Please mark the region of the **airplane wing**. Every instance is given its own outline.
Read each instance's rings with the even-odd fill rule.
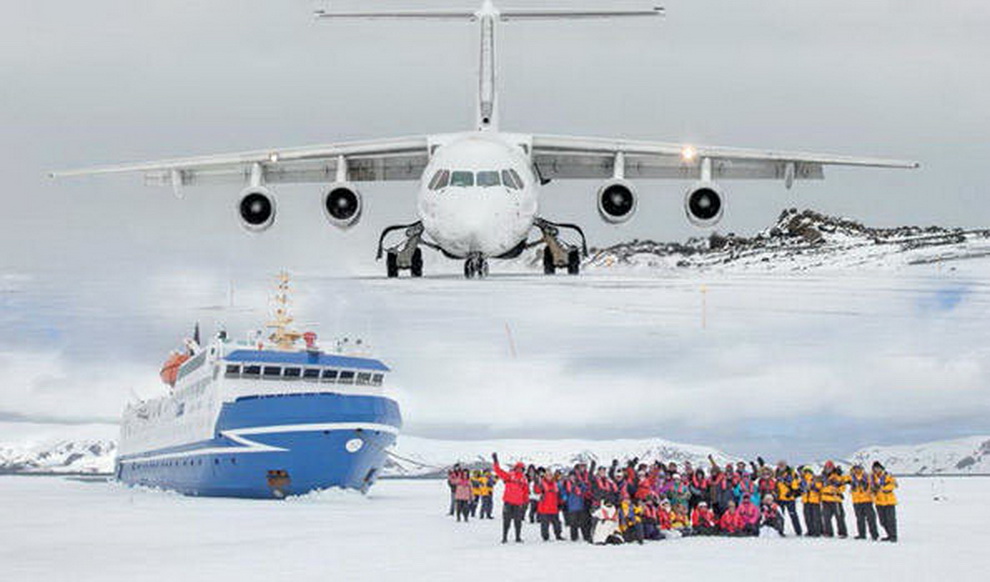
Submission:
[[[174,187],[209,184],[247,184],[256,168],[262,172],[264,183],[328,183],[340,178],[354,182],[367,181],[419,180],[430,156],[428,137],[415,137],[309,146],[182,158],[83,169],[51,172],[51,177],[56,178],[115,173],[143,173],[147,184],[155,185],[170,185]]]
[[[542,135],[534,135],[532,141],[532,158],[543,179],[608,179],[616,176],[616,160],[623,161],[622,175],[626,178],[696,180],[701,178],[704,160],[710,160],[710,179],[782,179],[790,186],[793,180],[824,179],[823,167],[827,165],[891,168],[918,168],[918,162],[821,154],[689,145],[673,143]]]

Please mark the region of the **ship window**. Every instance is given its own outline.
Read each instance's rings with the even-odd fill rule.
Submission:
[[[285,368],[284,371],[283,376],[287,378],[293,379],[297,379],[301,376],[302,370],[299,368]]]
[[[356,384],[363,386],[369,385],[371,377],[371,373],[358,373]]]
[[[265,366],[263,372],[264,377],[269,378],[276,378],[281,376],[281,367],[275,366]]]
[[[325,369],[322,374],[322,380],[325,382],[332,382],[336,381],[338,375],[338,371],[334,369]]]
[[[309,368],[304,370],[303,377],[307,379],[319,379],[320,375],[320,370],[317,368]]]
[[[383,374],[379,373],[373,375],[371,381],[372,385],[377,386],[381,386],[383,382]]]
[[[343,384],[353,384],[355,372],[351,371],[342,371],[339,376],[338,383]]]
[[[243,372],[243,376],[248,377],[258,377],[261,372],[261,366],[257,365],[248,365],[244,367]]]
[[[451,186],[458,187],[470,187],[474,186],[474,173],[469,171],[453,171],[451,177]]]
[[[481,171],[477,173],[477,185],[481,187],[495,187],[501,185],[499,172],[495,171]]]

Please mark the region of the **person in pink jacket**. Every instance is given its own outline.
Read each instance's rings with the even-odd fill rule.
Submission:
[[[754,504],[749,496],[743,496],[737,511],[740,527],[739,535],[757,536],[759,533],[760,509]]]

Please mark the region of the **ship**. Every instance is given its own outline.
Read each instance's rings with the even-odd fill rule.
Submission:
[[[160,372],[166,395],[128,404],[123,412],[118,453],[115,462],[115,479],[123,484],[173,490],[186,495],[278,499],[334,487],[367,491],[375,482],[402,425],[398,402],[386,395],[390,367],[371,355],[361,340],[338,340],[329,351],[320,348],[315,332],[300,333],[292,328],[289,275],[282,273],[278,276],[269,335],[256,330],[243,340],[233,341],[225,330],[219,329],[210,341],[201,343],[198,323],[193,336],[169,356]]]

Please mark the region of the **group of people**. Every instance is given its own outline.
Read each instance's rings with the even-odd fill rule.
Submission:
[[[853,465],[848,472],[829,460],[819,472],[809,466],[793,468],[784,460],[771,467],[759,457],[756,462],[719,465],[709,456],[709,467],[695,467],[690,463],[641,463],[635,458],[621,467],[616,459],[608,466],[580,463],[567,470],[528,466],[518,462],[505,471],[494,453],[492,467],[473,471],[456,466],[447,473],[451,496],[450,515],[456,515],[458,522],[477,516],[480,507],[480,519],[492,519],[494,490],[498,480],[503,483],[502,543],[508,543],[511,529],[517,542],[521,542],[523,520],[539,523],[542,540],[563,540],[566,526],[570,540],[601,544],[617,544],[693,536],[785,536],[785,513],[793,536],[848,538],[845,507],[846,490],[850,495],[856,523],[856,539],[881,540],[878,525],[885,531],[882,541],[897,542],[896,497],[897,480],[875,461],[868,472],[862,465]]]

